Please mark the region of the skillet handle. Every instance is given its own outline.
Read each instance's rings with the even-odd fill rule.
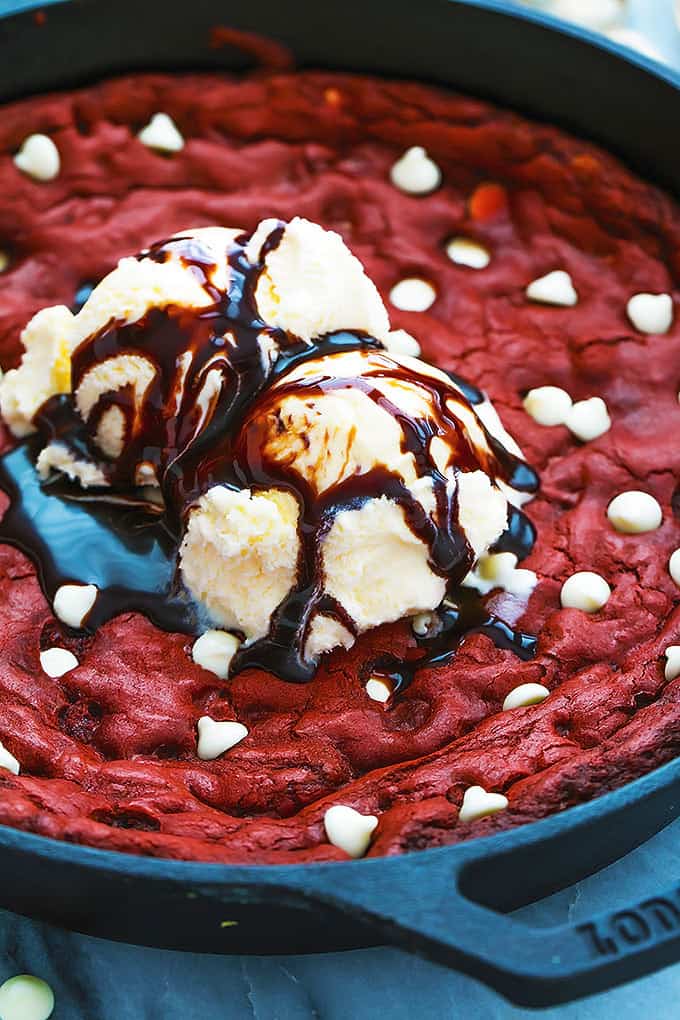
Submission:
[[[605,990],[680,960],[680,883],[665,893],[613,912],[601,914],[584,923],[548,928],[531,928],[523,922],[473,902],[461,890],[469,858],[456,861],[445,850],[366,862],[362,868],[343,867],[343,873],[308,874],[300,891],[311,906],[320,902],[376,934],[382,941],[467,973],[491,986],[517,1004],[535,1007],[558,1004]]]

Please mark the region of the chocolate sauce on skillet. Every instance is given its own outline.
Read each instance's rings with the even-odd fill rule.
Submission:
[[[96,584],[100,592],[88,619],[88,629],[94,629],[121,612],[140,611],[162,629],[192,633],[200,629],[196,608],[175,580],[177,544],[160,519],[138,502],[115,504],[92,496],[73,498],[73,486],[60,481],[42,485],[35,469],[35,460],[41,447],[40,439],[34,436],[0,458],[0,486],[10,498],[10,505],[0,524],[0,541],[16,546],[36,564],[41,585],[51,603],[60,585],[71,582]]]
[[[389,682],[393,698],[406,689],[413,681],[418,670],[440,666],[450,661],[463,640],[470,634],[483,633],[499,648],[511,651],[521,659],[527,661],[536,656],[537,638],[512,628],[497,616],[488,612],[481,597],[472,589],[458,587],[451,590],[439,609],[433,614],[435,622],[430,635],[417,638],[418,646],[426,653],[419,658],[405,661],[392,656],[383,656],[371,663],[370,674],[387,678]]]
[[[354,634],[354,624],[340,605],[324,593],[320,544],[339,510],[359,507],[369,498],[384,494],[402,506],[408,525],[429,547],[431,568],[451,580],[450,596],[440,609],[437,637],[419,642],[427,654],[412,664],[394,663],[395,685],[402,690],[419,667],[448,660],[467,632],[480,631],[524,658],[533,655],[533,639],[515,632],[485,611],[479,595],[455,587],[472,565],[473,555],[458,521],[455,493],[427,458],[427,445],[437,431],[434,423],[408,418],[366,377],[339,381],[330,376],[288,384],[292,391],[321,394],[339,385],[356,385],[400,421],[406,449],[432,478],[436,502],[435,523],[398,477],[381,468],[345,480],[318,497],[303,481],[263,455],[257,423],[264,417],[272,384],[278,380],[277,399],[286,391],[286,375],[302,362],[349,350],[383,348],[377,340],[357,332],[336,332],[309,345],[259,320],[254,294],[266,254],[278,245],[285,229],[283,224],[268,237],[256,267],[245,259],[243,238],[229,251],[230,279],[226,295],[213,286],[214,261],[195,239],[178,237],[156,245],[142,256],[164,261],[173,252],[198,278],[212,301],[208,307],[192,311],[177,307],[150,310],[137,324],[113,322],[83,342],[72,357],[73,392],[92,366],[123,353],[144,356],[156,371],[141,403],[131,385],[101,396],[84,424],[69,395],[50,399],[35,418],[39,433],[0,459],[0,487],[10,496],[10,507],[0,525],[0,540],[21,548],[36,564],[43,589],[51,601],[61,583],[96,583],[100,593],[86,624],[91,630],[121,612],[140,611],[164,630],[199,634],[208,624],[179,582],[177,568],[181,523],[198,498],[214,484],[260,489],[275,486],[292,490],[299,503],[301,551],[297,585],[273,615],[269,636],[241,649],[234,661],[234,673],[249,667],[263,668],[293,683],[310,681],[317,667],[302,656],[312,616],[318,611],[335,618]],[[38,451],[52,439],[65,444],[79,460],[92,460],[103,470],[113,489],[83,490],[62,480],[41,484],[34,466]],[[445,404],[453,391],[425,374],[416,381],[428,389],[438,411],[435,417],[456,441],[454,461],[464,469],[476,470],[481,464],[467,436]],[[522,491],[536,491],[536,474],[484,430],[492,453],[483,469]],[[125,420],[124,450],[115,461],[105,461],[92,444],[92,436],[104,413],[117,406]],[[521,512],[512,510],[508,530],[496,546],[524,557],[534,542],[533,528]],[[163,508],[148,502],[144,494],[132,487],[137,464],[152,464],[159,479]],[[463,404],[481,403],[484,394],[452,374]],[[261,345],[265,336],[280,349],[277,361],[269,363]],[[206,404],[199,399],[210,372],[217,381]],[[412,376],[391,363],[391,372],[407,380]]]

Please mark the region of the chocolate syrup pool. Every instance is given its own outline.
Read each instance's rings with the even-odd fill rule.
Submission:
[[[408,524],[428,546],[432,568],[450,580],[433,632],[418,641],[424,656],[407,664],[389,660],[372,666],[393,679],[395,693],[408,685],[418,668],[447,661],[468,633],[482,631],[500,646],[528,659],[535,653],[535,638],[517,632],[485,610],[481,597],[457,585],[474,560],[443,477],[431,472],[439,508],[436,526],[399,479],[379,470],[350,478],[319,502],[297,481],[280,475],[279,467],[257,457],[243,460],[234,439],[256,400],[267,400],[268,390],[301,362],[356,349],[383,351],[381,343],[361,333],[337,332],[308,345],[259,321],[253,295],[262,266],[247,265],[241,244],[229,253],[231,280],[227,294],[217,293],[209,282],[210,265],[192,240],[174,239],[154,247],[145,255],[161,260],[183,243],[182,260],[201,276],[214,304],[193,314],[171,308],[152,310],[136,324],[113,323],[84,342],[73,355],[74,390],[90,365],[121,353],[143,352],[157,367],[154,390],[145,410],[145,425],[116,461],[103,466],[112,487],[88,491],[62,479],[41,481],[34,464],[45,442],[60,441],[79,459],[97,460],[91,444],[92,422],[79,419],[70,395],[51,398],[34,419],[39,433],[0,458],[0,485],[11,502],[0,524],[0,540],[18,547],[35,563],[45,596],[52,602],[58,588],[65,583],[95,584],[100,592],[85,624],[89,631],[122,612],[141,612],[163,630],[198,635],[211,624],[183,586],[178,569],[183,520],[198,498],[216,483],[255,490],[280,485],[294,490],[301,508],[299,529],[302,551],[298,582],[273,616],[268,636],[242,648],[232,663],[232,672],[259,667],[293,683],[312,680],[317,666],[303,657],[306,635],[315,610],[336,618],[354,634],[353,620],[322,590],[320,542],[335,514],[378,495],[387,495],[401,505]],[[229,360],[225,358],[223,384],[211,418],[201,433],[195,430],[196,395],[205,363],[218,364],[224,335],[236,337]],[[517,489],[533,493],[539,484],[535,473],[487,433],[492,473]],[[511,507],[509,526],[496,548],[525,558],[536,540],[533,528],[522,512]],[[143,451],[158,473],[163,506],[150,502],[129,483]],[[425,463],[432,424],[402,420],[406,445],[418,463]],[[102,397],[94,411],[94,424],[113,405],[128,415],[132,396],[125,388]],[[175,386],[178,358],[184,350],[193,353],[192,369],[180,400]],[[266,369],[257,340],[268,332],[279,348],[278,360]],[[479,404],[485,396],[455,375],[451,377],[462,403]],[[476,469],[474,452],[459,433],[457,455],[466,470]],[[446,405],[442,384],[426,379],[438,408]],[[261,258],[280,241],[283,226],[267,242]],[[174,416],[165,411],[170,406],[181,408]]]
[[[75,486],[62,482],[42,483],[35,468],[35,462],[41,443],[34,439],[21,444],[0,458],[0,488],[10,497],[10,504],[0,524],[0,540],[20,548],[34,563],[45,595],[52,603],[58,587],[67,583],[95,584],[100,592],[87,621],[88,630],[95,629],[107,620],[125,611],[140,611],[161,629],[194,633],[201,629],[196,608],[176,580],[177,543],[160,518],[132,500],[118,504],[79,493]]]

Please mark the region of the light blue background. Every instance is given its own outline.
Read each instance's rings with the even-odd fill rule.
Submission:
[[[470,979],[392,950],[380,949],[318,956],[275,958],[200,957],[124,946],[79,936],[0,912],[0,981],[19,972],[34,973],[48,980],[56,992],[56,1020],[246,1020],[365,1020],[379,1016],[388,1020],[491,1020],[531,1016],[532,1012],[515,1008]],[[644,897],[680,881],[680,820],[624,860],[574,887],[520,913],[529,924],[548,924],[581,919]],[[562,1020],[677,1020],[680,1013],[680,964],[629,986],[558,1009],[542,1011],[537,1016]],[[648,36],[666,60],[680,67],[680,36],[674,28],[671,0],[630,0],[630,25]],[[0,0],[0,11],[23,5]]]

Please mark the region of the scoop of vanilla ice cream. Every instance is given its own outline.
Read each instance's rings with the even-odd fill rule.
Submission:
[[[389,331],[389,319],[384,305],[376,287],[366,274],[363,265],[350,251],[339,234],[329,231],[310,221],[297,217],[286,224],[280,240],[267,253],[265,245],[282,225],[276,220],[263,220],[246,247],[246,256],[255,264],[263,258],[264,267],[257,284],[255,295],[259,316],[266,324],[288,331],[300,339],[310,341],[337,330],[360,330],[378,339],[383,339]]]
[[[447,579],[435,573],[429,566],[427,545],[413,533],[406,521],[403,509],[385,496],[368,500],[359,509],[344,510],[337,514],[329,531],[322,544],[323,571],[326,592],[337,600],[353,621],[358,634],[383,623],[398,621],[403,617],[434,609],[441,603],[446,591]],[[329,650],[336,644],[332,633],[326,636],[330,643],[323,646],[318,633],[312,646],[307,645],[307,655],[313,650],[316,655]]]
[[[507,526],[508,499],[481,465],[491,452],[481,422],[444,373],[413,359],[363,348],[305,361],[275,382],[251,410],[234,445],[245,463],[255,457],[272,477],[308,493],[306,500],[321,501],[344,484],[377,470],[399,480],[433,521],[436,509],[432,472],[439,472],[457,498],[458,519],[476,560],[486,552]],[[403,506],[381,490],[379,481],[369,498],[340,509],[320,529],[319,547],[324,593],[333,597],[352,621],[354,634],[409,615],[436,609],[445,595],[448,579],[432,568],[429,545],[409,526]],[[263,604],[260,584],[249,583],[267,564],[256,545],[245,548],[231,529],[236,522],[216,513],[210,497],[218,489],[210,491],[189,515],[187,534],[181,552],[181,571],[186,585],[219,623],[237,619],[248,642],[265,634],[269,623]],[[480,469],[459,471],[456,459],[456,435],[445,426],[429,442],[429,464],[423,465],[405,443],[404,420],[420,423],[438,421],[439,411],[428,380],[438,383],[449,395],[447,410],[479,453]],[[293,587],[300,550],[297,516],[273,519],[266,543],[277,550],[277,565],[285,549],[286,570],[276,567],[277,595],[288,595],[283,578]],[[355,636],[339,621],[319,611],[312,619],[304,652],[312,659],[338,645],[349,647]],[[218,555],[220,562],[209,567],[206,560]],[[248,492],[247,512],[256,513]],[[259,496],[272,495],[277,489],[265,489]],[[234,500],[234,493],[220,499]]]
[[[273,489],[261,493],[215,486],[204,495],[190,516],[181,549],[183,579],[195,598],[206,608],[213,621],[226,628],[243,632],[250,641],[262,637],[269,629],[271,615],[292,588],[296,578],[298,557],[298,503],[290,493]]]
[[[244,232],[233,228],[209,227],[185,231],[138,257],[123,258],[93,291],[77,316],[62,306],[42,310],[27,326],[22,336],[25,352],[20,368],[7,373],[0,386],[0,412],[17,437],[35,431],[34,416],[49,397],[72,392],[71,359],[79,344],[113,324],[118,327],[137,323],[153,309],[175,308],[200,310],[213,304],[216,294],[227,296],[233,273],[228,257],[238,248]],[[258,227],[242,253],[258,276],[255,297],[258,315],[267,327],[284,330],[307,342],[337,329],[357,329],[379,339],[389,332],[388,316],[377,290],[339,235],[298,217],[287,224],[267,219]],[[79,414],[86,423],[101,397],[132,387],[136,420],[130,422],[118,406],[111,406],[98,418],[92,441],[109,461],[121,456],[126,443],[141,425],[141,410],[159,368],[151,358],[138,351],[109,357],[89,367],[73,396]],[[196,402],[205,419],[222,383],[222,374],[209,372]],[[269,369],[278,357],[278,345],[271,335],[263,332],[261,340],[263,362]],[[186,262],[187,244],[194,247],[212,289],[207,288],[194,267]],[[88,486],[91,473],[83,470],[79,475],[82,486]],[[51,458],[52,467],[59,469],[64,459],[55,454]]]
[[[21,338],[25,351],[20,368],[7,371],[0,383],[0,414],[15,436],[22,437],[36,431],[32,420],[40,407],[53,395],[70,391],[71,383],[70,359],[72,348],[71,335],[74,317],[66,306],[55,306],[41,310],[36,314],[22,332]]]
[[[96,287],[78,314],[74,315],[63,305],[42,310],[29,322],[21,337],[25,352],[20,367],[7,373],[0,384],[0,413],[15,435],[24,436],[35,431],[33,420],[37,412],[49,397],[71,392],[71,356],[80,343],[112,323],[127,324],[139,321],[153,308],[164,308],[170,305],[189,308],[200,308],[210,306],[211,298],[196,276],[169,247],[167,260],[158,261],[150,257],[125,257]],[[75,402],[85,418],[100,396],[135,381],[140,399],[145,388],[144,383],[156,370],[151,362],[123,355],[95,367],[92,378],[83,378]],[[181,236],[194,238],[216,260],[212,283],[217,287],[226,287],[228,278],[227,252],[240,232],[224,228],[206,228],[185,232]],[[116,457],[121,442],[120,423],[110,416],[108,429],[103,421],[100,445],[105,454]]]
[[[435,508],[430,476],[420,476],[414,454],[405,449],[402,418],[423,422],[434,418],[438,412],[426,384],[429,379],[444,385],[450,393],[448,408],[482,456],[491,453],[481,421],[474,409],[456,399],[458,391],[446,374],[418,359],[375,351],[355,350],[304,362],[271,387],[266,410],[259,404],[255,415],[246,426],[256,432],[265,457],[292,470],[320,495],[345,480],[380,467],[399,477],[428,512]],[[507,524],[507,500],[499,482],[494,484],[484,470],[457,473],[459,514],[468,540],[477,558],[497,539]],[[453,480],[456,467],[451,436],[433,436],[428,449],[433,467]],[[315,394],[309,387],[317,379],[324,392]],[[385,400],[376,400],[370,392],[382,394]]]
[[[377,353],[372,356],[357,350],[303,363],[270,389],[271,398],[265,410],[258,404],[256,415],[247,425],[261,440],[263,454],[272,461],[288,465],[319,495],[348,478],[382,466],[402,477],[409,484],[417,478],[413,455],[402,449],[402,430],[397,419],[352,381],[365,375],[371,366],[378,369],[396,362]],[[424,417],[430,408],[425,395],[415,384],[399,380],[376,378],[371,380],[371,385],[399,403],[400,408],[414,417]],[[339,385],[320,394],[308,394],[306,385],[329,376]]]

